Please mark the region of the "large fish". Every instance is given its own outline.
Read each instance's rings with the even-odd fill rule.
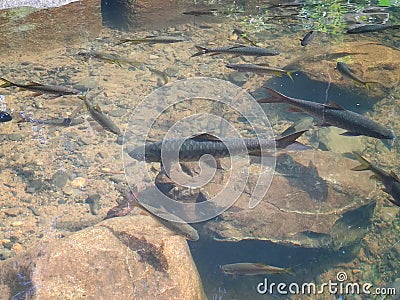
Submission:
[[[296,139],[302,135],[307,130],[305,130],[274,140],[245,138],[241,139],[237,138],[227,139],[224,142],[209,134],[202,134],[187,138],[179,138],[166,140],[148,144],[143,147],[138,147],[129,152],[129,156],[139,161],[154,162],[162,162],[161,151],[163,147],[163,154],[166,158],[171,154],[179,153],[179,159],[182,161],[194,161],[200,159],[203,155],[208,154],[218,158],[243,154],[246,152],[250,155],[261,155],[260,151],[264,150],[272,150],[276,148],[284,148],[296,142]],[[243,149],[243,142],[247,149]],[[229,148],[233,153],[229,153]]]
[[[385,188],[382,190],[393,197],[393,199],[389,199],[392,203],[400,207],[400,180],[398,176],[392,171],[389,173],[383,170],[372,164],[364,158],[357,152],[353,152],[356,156],[357,160],[362,164],[360,165],[351,169],[351,170],[358,171],[370,170],[374,173],[373,178],[380,180],[383,184]]]
[[[320,126],[333,126],[347,130],[348,131],[341,135],[353,136],[363,135],[380,139],[395,139],[396,137],[393,131],[374,121],[364,116],[345,109],[334,103],[329,103],[328,105],[300,99],[289,97],[269,88],[265,89],[270,93],[271,97],[258,100],[257,103],[287,103],[295,107],[297,111],[304,112],[320,119],[321,121]]]
[[[381,31],[389,29],[400,29],[400,24],[394,25],[388,25],[374,24],[370,24],[368,25],[364,25],[355,27],[347,30],[346,33],[351,34],[355,34],[372,32]]]
[[[190,56],[193,57],[203,55],[209,53],[212,55],[227,53],[228,54],[233,54],[239,56],[257,56],[255,57],[264,56],[275,56],[281,54],[278,51],[259,47],[254,46],[238,45],[233,46],[214,48],[209,48],[201,46],[194,46],[200,51]]]
[[[227,64],[226,67],[236,70],[240,72],[251,72],[259,74],[273,74],[280,77],[284,74],[287,75],[293,82],[292,73],[293,73],[297,71],[298,70],[285,70],[277,68],[254,64]]]
[[[54,85],[46,85],[34,82],[31,82],[27,84],[20,84],[12,82],[6,79],[0,77],[0,80],[4,82],[0,87],[2,88],[11,87],[17,87],[22,89],[25,90],[31,91],[42,94],[44,93],[49,94],[53,94],[61,96],[62,95],[77,95],[83,93],[79,90],[67,87]]]
[[[365,81],[353,73],[352,69],[349,66],[343,62],[337,62],[337,64],[336,69],[344,76],[353,80],[358,83],[363,84],[369,91],[370,85],[370,84],[374,83],[378,83],[379,82],[369,81]]]
[[[222,271],[226,274],[233,275],[253,275],[274,274],[279,274],[292,273],[291,268],[282,268],[274,266],[267,265],[260,263],[235,263],[233,264],[228,264],[221,266]]]

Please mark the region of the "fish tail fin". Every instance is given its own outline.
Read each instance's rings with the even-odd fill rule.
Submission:
[[[12,82],[8,80],[1,77],[0,76],[0,80],[4,82],[4,83],[0,85],[1,88],[12,87],[10,86],[14,86],[16,85]]]
[[[192,55],[191,57],[195,57],[198,56],[203,55],[209,52],[209,49],[205,47],[196,45],[195,46],[198,51],[198,52]]]
[[[296,70],[291,70],[293,71],[288,71],[286,72],[287,76],[291,79],[292,82],[294,82],[294,80],[292,76],[293,73],[298,71]]]
[[[285,273],[293,275],[296,273],[294,272],[292,267],[288,267],[290,268],[285,268]]]
[[[295,133],[284,136],[285,137],[278,138],[275,140],[276,144],[276,148],[285,148],[295,143],[299,143],[296,140],[303,134],[309,130],[303,130],[301,131],[295,132]],[[301,144],[300,142],[299,144]]]
[[[360,153],[357,152],[353,152],[357,159],[361,164],[361,165],[355,167],[350,170],[357,171],[372,170],[370,162],[366,160],[366,159],[362,157]]]
[[[271,96],[269,97],[257,100],[258,103],[279,103],[286,102],[287,97],[284,95],[279,93],[274,90],[267,87],[264,87],[268,92]]]

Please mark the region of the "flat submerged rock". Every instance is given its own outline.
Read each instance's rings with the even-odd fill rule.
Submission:
[[[259,204],[253,209],[248,208],[250,198],[248,194],[243,194],[234,205],[220,216],[219,220],[208,222],[206,227],[217,240],[226,241],[237,241],[249,239],[260,240],[266,240],[281,243],[287,243],[307,247],[339,248],[347,244],[340,238],[344,223],[350,225],[346,234],[351,235],[353,229],[357,231],[353,239],[348,239],[348,244],[359,238],[366,232],[356,229],[364,225],[350,226],[358,222],[350,212],[359,212],[368,223],[374,204],[371,195],[375,188],[375,183],[369,179],[370,174],[366,172],[356,172],[349,170],[358,163],[329,152],[317,151],[304,151],[296,153],[287,154],[283,153],[277,156],[277,172],[267,193]]]

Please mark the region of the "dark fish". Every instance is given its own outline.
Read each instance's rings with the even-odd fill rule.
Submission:
[[[165,44],[181,42],[187,41],[183,38],[171,36],[162,36],[158,37],[154,36],[148,36],[148,37],[136,39],[121,39],[116,45],[127,43],[139,44],[144,43],[154,44],[158,43]]]
[[[140,64],[139,62],[122,57],[120,57],[114,54],[105,53],[97,52],[98,51],[84,52],[82,51],[77,54],[85,58],[93,58],[107,62],[116,64],[121,67],[122,67],[123,64],[128,64],[134,67],[138,67]]]
[[[333,126],[347,130],[349,131],[341,135],[356,136],[363,135],[380,139],[395,139],[396,137],[393,131],[360,114],[347,110],[334,103],[329,103],[328,105],[289,97],[279,93],[269,88],[266,88],[272,97],[257,100],[258,103],[287,103],[295,107],[299,111],[307,113],[322,120],[321,121],[320,126]]]
[[[3,123],[8,122],[12,120],[12,116],[8,113],[4,111],[0,111],[0,123]]]
[[[372,24],[368,24],[370,25],[365,25],[359,26],[349,29],[346,31],[348,34],[352,34],[365,33],[372,32],[381,31],[389,29],[400,29],[400,25],[388,25]]]
[[[4,82],[4,84],[0,85],[1,88],[12,87],[10,86],[18,87],[24,90],[27,90],[35,92],[42,94],[42,93],[60,95],[77,95],[83,93],[79,90],[62,86],[52,85],[46,85],[34,82],[30,82],[29,84],[20,84],[14,83],[6,79],[0,77],[0,80]]]
[[[377,83],[379,82],[369,81],[368,82],[363,80],[359,77],[353,73],[352,69],[346,64],[343,62],[337,62],[337,64],[336,69],[344,76],[353,80],[358,83],[363,84],[369,91],[370,87],[370,84]]]
[[[260,263],[235,263],[233,264],[228,264],[221,266],[222,271],[226,274],[233,275],[253,275],[274,274],[283,274],[292,273],[291,268],[282,268],[274,266],[267,265]]]
[[[85,96],[80,97],[84,102],[92,118],[98,123],[105,129],[109,131],[118,135],[121,133],[120,129],[107,115],[103,113],[98,105],[93,106],[87,98],[86,94]]]
[[[293,73],[297,71],[298,70],[285,70],[277,68],[269,67],[261,65],[251,64],[227,64],[226,67],[236,70],[240,72],[251,72],[259,74],[265,73],[269,74],[273,74],[278,76],[282,76],[283,74],[287,75],[293,82],[292,73]]]
[[[317,32],[312,30],[313,31],[308,32],[301,41],[301,46],[306,46],[312,41],[315,36]]]
[[[223,53],[234,54],[240,56],[275,56],[281,54],[277,51],[259,47],[242,45],[237,45],[233,46],[216,48],[208,48],[201,46],[194,46],[200,51],[190,56],[193,57],[203,55],[209,53],[212,55],[222,54]]]
[[[301,131],[275,140],[243,138],[245,139],[227,139],[223,142],[211,135],[207,134],[202,134],[194,136],[190,138],[179,138],[166,140],[145,145],[145,147],[138,147],[129,152],[129,156],[139,161],[156,162],[161,162],[161,149],[163,146],[163,153],[167,158],[169,153],[174,154],[179,151],[179,159],[183,161],[191,161],[200,159],[203,155],[208,154],[212,155],[214,157],[228,157],[231,155],[237,155],[244,154],[245,150],[249,155],[261,156],[260,151],[278,148],[284,148],[296,142],[296,139],[302,135],[305,131]],[[229,148],[234,153],[229,153],[228,147]],[[246,149],[241,146],[245,143]]]
[[[392,203],[400,207],[400,180],[398,176],[392,171],[389,173],[383,170],[372,164],[364,158],[357,152],[353,152],[356,156],[357,160],[362,164],[350,170],[359,171],[369,170],[373,172],[372,178],[380,180],[383,184],[385,188],[381,190],[393,197],[393,199],[389,199]]]

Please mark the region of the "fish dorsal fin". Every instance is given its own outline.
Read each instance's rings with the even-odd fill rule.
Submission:
[[[396,180],[396,181],[400,182],[400,180],[398,176],[392,171],[390,171],[390,176]]]
[[[214,136],[210,134],[206,133],[200,133],[202,134],[195,135],[191,137],[190,138],[190,139],[198,141],[221,141],[221,140]]]
[[[230,46],[229,49],[241,48],[246,47],[247,47],[247,45],[241,44],[237,44]]]
[[[31,86],[43,86],[43,84],[32,81],[31,81],[26,85]]]
[[[346,110],[343,107],[336,103],[330,100],[329,100],[327,104],[325,105],[324,106],[328,108],[336,109],[341,110]]]

